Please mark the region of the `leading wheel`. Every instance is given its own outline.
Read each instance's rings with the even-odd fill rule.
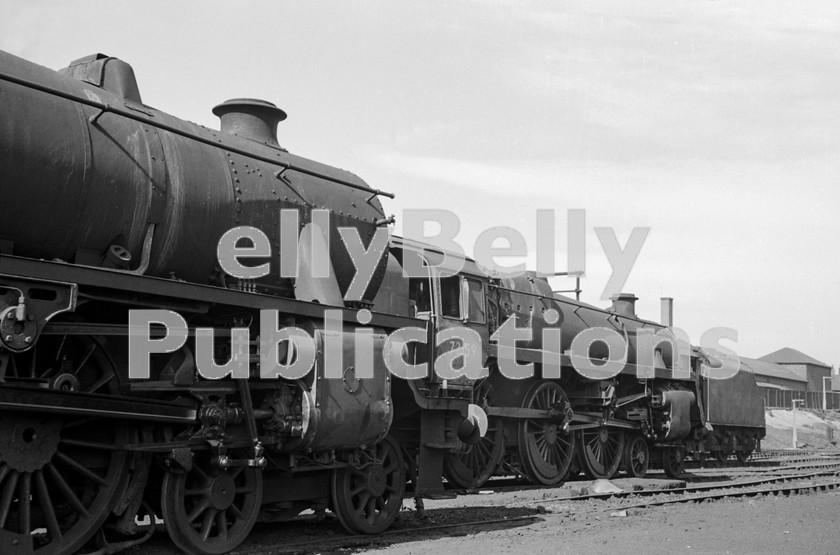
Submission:
[[[490,417],[486,434],[477,444],[461,444],[461,448],[456,452],[447,454],[444,460],[443,472],[447,480],[461,488],[470,489],[479,488],[491,478],[504,453],[504,431],[501,419],[494,417]],[[485,410],[493,405],[494,397],[492,385],[486,380],[475,389],[474,403]]]
[[[191,470],[183,473],[168,472],[164,477],[161,496],[162,514],[167,530],[174,544],[184,552],[200,554],[222,554],[236,548],[249,534],[259,514],[262,497],[262,470],[250,467],[237,467],[227,470],[221,470],[210,464],[211,454],[208,450],[195,454]]]
[[[681,447],[665,447],[661,453],[662,461],[662,466],[667,476],[674,478],[678,478],[684,473],[685,467],[685,450]]]
[[[622,430],[605,426],[594,428],[582,429],[579,434],[579,458],[582,469],[590,478],[599,479],[611,479],[617,472],[623,455],[625,440],[625,434]]]
[[[527,419],[521,421],[518,428],[518,445],[519,457],[525,474],[532,482],[545,485],[555,485],[562,481],[568,470],[574,454],[573,434],[563,430],[560,423],[567,420],[567,413],[571,410],[568,398],[563,390],[556,382],[542,381],[534,385],[528,392],[523,400],[522,408],[549,411],[551,418]]]
[[[360,466],[337,469],[333,474],[332,485],[332,496],[333,508],[343,527],[350,533],[376,534],[384,531],[392,524],[401,507],[406,482],[404,464],[399,446],[392,438],[387,437],[365,454]]]
[[[643,478],[646,474],[649,463],[649,449],[646,441],[641,435],[633,435],[629,440],[626,445],[624,453],[624,466],[628,475],[632,477]]]
[[[34,553],[46,555],[77,552],[102,525],[122,491],[126,472],[126,455],[119,447],[127,442],[128,430],[113,420],[84,417],[52,416],[6,410],[0,413],[0,553]],[[64,336],[44,336],[31,351],[9,356],[5,378],[23,387],[31,383],[55,389],[110,394],[119,393],[116,360],[103,339],[68,335]]]

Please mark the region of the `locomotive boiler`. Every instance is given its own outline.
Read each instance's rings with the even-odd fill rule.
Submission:
[[[0,181],[3,185],[3,201],[0,205],[0,236],[17,256],[124,269],[145,274],[208,284],[223,280],[218,267],[216,247],[222,234],[238,226],[252,226],[266,233],[272,245],[275,262],[286,255],[277,217],[281,209],[298,211],[300,225],[311,222],[313,209],[330,211],[330,257],[341,292],[345,293],[354,275],[354,266],[336,230],[340,227],[354,227],[367,244],[384,216],[378,192],[350,173],[290,154],[276,141],[276,127],[287,115],[268,101],[235,98],[213,108],[222,121],[218,132],[175,118],[143,104],[131,66],[100,54],[78,60],[57,73],[2,52],[0,61],[5,73],[0,110]],[[277,265],[253,286],[293,297],[290,280],[281,280]],[[370,302],[377,291],[385,263],[383,256],[362,300]]]

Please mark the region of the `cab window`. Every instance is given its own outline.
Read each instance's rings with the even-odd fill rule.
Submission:
[[[445,317],[460,319],[461,313],[460,276],[451,276],[449,277],[444,277],[440,279],[441,304],[441,315]]]
[[[431,296],[429,278],[413,278],[409,280],[409,297],[414,305],[416,313],[427,312],[431,312]]]
[[[465,278],[465,288],[468,313],[468,318],[470,322],[481,323],[485,323],[485,300],[484,287],[482,282],[474,279]]]

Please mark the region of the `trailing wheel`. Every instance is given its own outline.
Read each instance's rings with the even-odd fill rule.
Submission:
[[[348,467],[335,470],[332,479],[332,497],[333,509],[342,525],[349,533],[377,534],[384,531],[392,524],[401,508],[406,479],[404,463],[399,446],[392,438],[387,437],[369,451],[359,467]]]
[[[611,479],[617,472],[624,453],[625,434],[622,430],[605,426],[583,429],[579,433],[578,455],[582,470],[591,478],[598,479]]]
[[[640,435],[634,435],[629,438],[625,447],[624,456],[624,467],[628,475],[632,477],[643,478],[646,474],[650,462],[649,449],[646,440]]]
[[[448,481],[462,488],[469,489],[479,488],[491,478],[504,453],[504,435],[503,424],[500,418],[490,417],[488,423],[488,428],[486,434],[477,444],[462,444],[459,451],[447,454],[444,460],[444,475]],[[494,397],[492,386],[486,379],[475,390],[474,403],[485,410],[493,405]]]
[[[127,429],[113,420],[90,417],[73,417],[4,411],[0,415],[0,553],[24,553],[51,554],[76,552],[99,530],[122,491],[126,470],[126,455],[119,447],[127,441]],[[31,351],[9,356],[5,380],[23,385],[34,383],[57,389],[113,394],[119,392],[115,360],[102,339],[79,336],[44,336]]]
[[[563,423],[569,420],[571,411],[569,402],[565,392],[556,382],[542,381],[534,385],[525,396],[522,404],[523,408],[549,411],[553,417],[549,419],[525,419],[520,422],[518,429],[518,447],[519,457],[525,474],[532,482],[545,485],[555,485],[561,482],[567,473],[574,454],[573,434],[563,429]]]
[[[661,463],[666,475],[672,478],[678,478],[684,473],[685,467],[685,450],[681,447],[665,447],[661,453]]]
[[[226,553],[238,546],[249,534],[259,514],[262,497],[262,470],[250,467],[234,467],[227,470],[222,470],[211,464],[211,453],[206,450],[195,454],[191,470],[182,473],[167,472],[163,480],[161,491],[161,509],[166,528],[174,544],[185,552],[201,554],[217,554]]]

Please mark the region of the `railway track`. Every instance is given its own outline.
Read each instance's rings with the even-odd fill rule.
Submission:
[[[763,464],[755,464],[750,461],[745,464],[739,464],[735,466],[711,466],[704,468],[691,468],[689,473],[705,475],[723,471],[731,475],[733,470],[739,474],[766,474],[808,469],[819,469],[823,470],[840,469],[840,455],[825,457],[792,458],[770,462],[765,460]],[[541,489],[545,489],[545,486],[526,483],[517,478],[496,478],[477,489],[467,490],[455,487],[447,487],[447,490],[455,494],[473,494],[491,491],[495,493],[513,491],[525,491]],[[406,494],[406,498],[411,498],[412,494],[409,489]],[[566,483],[572,483],[579,480],[571,480]],[[580,481],[587,481],[587,478],[581,478]],[[648,476],[655,476],[655,471]],[[620,473],[618,478],[624,477]]]
[[[728,498],[751,497],[766,495],[792,495],[806,493],[814,493],[832,491],[840,488],[840,478],[817,483],[805,484],[789,484],[772,488],[750,489],[739,491],[726,491],[712,492],[696,496],[687,496],[670,499],[661,499],[648,501],[620,507],[621,509],[640,508],[680,503],[700,502]]]
[[[540,502],[567,501],[583,501],[595,499],[605,500],[610,499],[627,498],[635,496],[643,497],[661,495],[681,495],[708,492],[719,490],[740,489],[762,485],[783,482],[790,482],[811,479],[818,477],[829,476],[837,478],[840,486],[840,471],[827,470],[825,471],[794,475],[784,475],[762,479],[729,483],[719,483],[672,488],[624,491],[612,493],[600,493],[582,495],[570,497],[560,497],[545,499]]]
[[[792,455],[797,456],[827,456],[840,457],[840,451],[810,450],[798,450],[774,449],[753,453],[750,459],[784,458]]]
[[[310,552],[391,544],[399,538],[403,541],[440,537],[441,533],[455,535],[522,526],[536,522],[553,511],[551,504],[555,502],[563,502],[563,510],[574,514],[579,518],[598,514],[674,504],[706,502],[729,498],[752,497],[766,495],[790,495],[825,492],[840,489],[840,469],[823,470],[797,474],[776,476],[739,482],[692,485],[676,488],[640,490],[609,494],[595,494],[522,501],[505,505],[511,509],[518,507],[529,510],[529,514],[499,518],[476,519],[464,522],[436,524],[390,530],[376,537],[340,535],[303,541],[279,543],[239,552],[243,554],[309,553]]]
[[[754,454],[746,463],[740,463],[733,457],[722,462],[712,459],[707,459],[703,461],[692,459],[686,460],[686,467],[693,470],[699,468],[725,468],[733,466],[751,466],[755,467],[765,466],[772,467],[787,463],[832,460],[840,460],[840,453],[835,453],[802,453],[782,455],[776,454],[758,457]]]
[[[703,476],[712,476],[717,473],[724,472],[723,475],[738,474],[772,474],[809,469],[818,469],[823,470],[840,469],[840,461],[819,462],[815,461],[813,462],[796,464],[781,466],[766,467],[722,468],[692,469],[691,474]]]

